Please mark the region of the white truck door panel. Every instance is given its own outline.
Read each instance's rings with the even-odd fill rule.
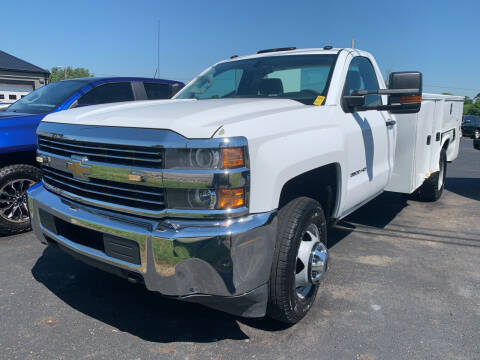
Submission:
[[[346,174],[347,178],[346,189],[347,195],[343,207],[343,212],[346,213],[359,204],[381,192],[388,182],[392,166],[394,149],[390,142],[394,135],[394,130],[386,124],[386,120],[391,120],[387,113],[375,110],[369,110],[350,113],[345,111],[340,118],[341,124],[346,135],[347,151],[347,169]],[[378,76],[370,60],[365,57],[357,56],[352,59],[347,68],[345,82],[344,94],[350,94],[355,90],[375,90],[379,88]],[[368,95],[366,105],[380,104],[382,100],[379,95]]]
[[[347,182],[348,199],[345,206],[346,210],[352,208],[366,199],[382,191],[389,179],[388,139],[386,122],[378,111],[365,111],[363,112],[345,114],[343,121],[345,128],[345,132],[348,133],[347,142],[348,177]]]

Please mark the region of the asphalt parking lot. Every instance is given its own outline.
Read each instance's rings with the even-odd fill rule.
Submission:
[[[32,233],[0,238],[0,359],[139,359],[162,358],[191,359],[480,359],[480,151],[473,150],[471,140],[462,140],[461,154],[457,161],[449,166],[445,193],[438,203],[421,203],[397,194],[386,193],[345,219],[335,228],[330,230],[331,270],[311,312],[301,323],[288,328],[265,319],[253,320],[238,318],[197,305],[169,300],[123,280],[85,265],[55,248],[46,248],[37,241]]]

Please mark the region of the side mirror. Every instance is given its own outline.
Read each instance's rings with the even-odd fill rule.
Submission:
[[[352,95],[350,96],[343,96],[342,100],[343,102],[343,106],[344,108],[349,110],[350,111],[354,111],[355,109],[356,108],[361,107],[365,105],[365,96],[356,96]]]
[[[389,89],[367,90],[357,90],[352,92],[351,96],[344,96],[342,99],[342,106],[345,110],[350,112],[357,111],[373,110],[386,111],[399,114],[412,113],[418,113],[421,107],[422,93],[422,74],[419,72],[396,72],[390,74],[389,81]],[[389,95],[388,105],[365,106],[365,96],[372,95]]]
[[[419,112],[421,107],[422,87],[422,74],[419,72],[395,72],[390,74],[389,79],[389,90],[392,90],[389,96],[388,105],[391,106],[390,112],[398,114],[413,113]],[[404,94],[401,90],[405,90]]]

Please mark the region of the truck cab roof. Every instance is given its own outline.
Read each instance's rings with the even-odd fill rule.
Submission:
[[[235,61],[254,58],[277,56],[290,55],[309,55],[332,54],[337,54],[342,51],[351,52],[356,52],[361,55],[370,55],[369,53],[362,50],[349,48],[326,48],[306,48],[296,49],[281,51],[271,51],[258,54],[258,53],[239,56],[229,59],[220,62]]]

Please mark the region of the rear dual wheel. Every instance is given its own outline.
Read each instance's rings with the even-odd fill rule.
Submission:
[[[314,302],[321,282],[327,270],[328,264],[328,251],[326,245],[326,237],[327,233],[325,216],[320,203],[310,198],[301,197],[291,201],[280,210],[278,219],[279,223],[277,238],[269,285],[269,301],[266,315],[279,321],[292,324],[301,320],[310,309]]]
[[[444,188],[447,169],[447,162],[446,153],[445,149],[442,149],[440,154],[439,165],[439,171],[432,174],[429,178],[425,180],[423,184],[419,190],[418,195],[421,200],[430,202],[437,201],[441,196],[443,192]]]

